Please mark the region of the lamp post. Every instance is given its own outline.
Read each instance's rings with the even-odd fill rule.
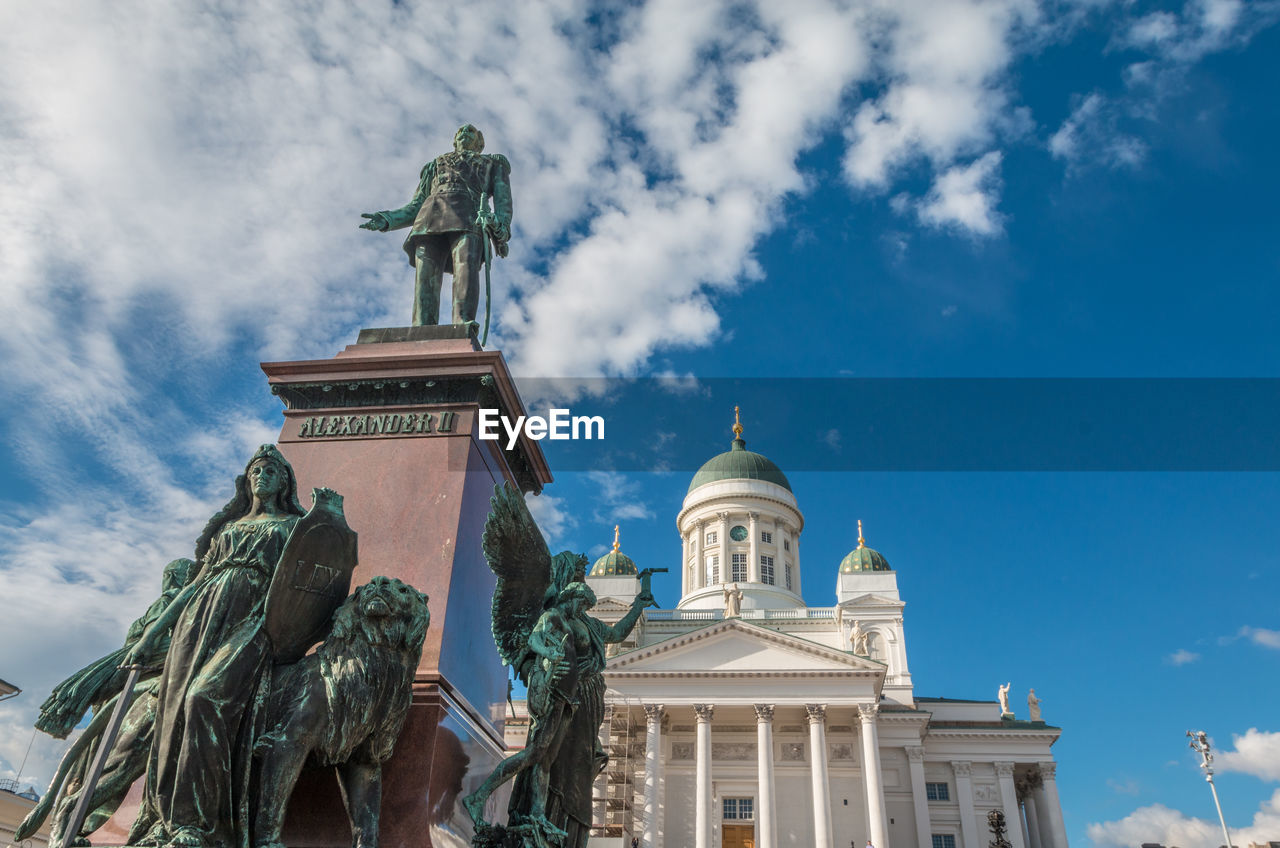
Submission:
[[[1232,848],[1228,830],[1213,779],[1213,769],[1212,765],[1213,755],[1205,731],[1187,731],[1186,735],[1190,738],[1190,747],[1202,756],[1200,767],[1205,770],[1206,780],[1210,787],[1224,835],[1226,848]]]

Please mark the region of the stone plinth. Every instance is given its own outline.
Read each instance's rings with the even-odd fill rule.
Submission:
[[[552,479],[538,443],[523,438],[509,453],[496,441],[481,441],[477,434],[478,409],[491,407],[512,418],[525,412],[500,352],[481,350],[462,329],[446,326],[361,331],[361,341],[328,360],[263,363],[271,388],[287,405],[279,446],[296,470],[301,493],[324,484],[344,494],[347,521],[359,535],[359,565],[352,583],[359,584],[378,574],[398,577],[429,595],[432,618],[415,687],[414,706],[385,777],[381,844],[387,847],[440,843],[425,837],[436,828],[469,835],[469,824],[456,801],[480,783],[502,755],[502,727],[508,680],[491,637],[490,612],[494,578],[483,557],[481,538],[495,485],[507,480],[525,492],[538,491]],[[284,837],[289,846],[346,846],[351,842],[335,781],[329,773],[313,773],[299,784]]]
[[[484,559],[480,541],[495,485],[507,481],[526,492],[537,492],[552,479],[539,445],[523,436],[512,451],[504,451],[499,441],[480,441],[476,429],[479,408],[495,408],[513,418],[525,412],[500,351],[482,351],[463,327],[364,329],[360,341],[330,359],[262,363],[272,389],[286,404],[279,446],[295,470],[305,508],[312,488],[325,485],[343,494],[346,519],[359,536],[359,563],[353,578],[353,587],[381,574],[396,577],[428,594],[432,619],[415,683],[413,705],[392,759],[384,768],[381,843],[385,848],[467,844],[471,824],[457,800],[473,790],[503,755],[503,720],[508,682],[491,637],[490,608],[495,578]],[[346,848],[352,841],[333,769],[306,770],[294,794],[283,839],[292,848]],[[137,811],[137,787],[115,818],[95,835],[95,844],[121,841]]]

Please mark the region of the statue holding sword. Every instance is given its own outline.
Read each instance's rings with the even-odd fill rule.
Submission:
[[[486,312],[483,342],[487,339],[490,311],[488,294],[492,255],[507,256],[512,218],[512,202],[510,186],[510,163],[503,155],[482,153],[485,141],[479,129],[467,123],[456,131],[453,151],[439,156],[422,168],[416,192],[407,204],[397,209],[361,214],[367,220],[359,227],[380,232],[411,227],[403,246],[415,271],[415,289],[412,322],[414,326],[438,324],[444,272],[453,274],[452,323],[477,325],[480,269],[483,265],[486,282]]]

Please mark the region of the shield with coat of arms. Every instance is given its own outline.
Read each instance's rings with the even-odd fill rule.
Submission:
[[[342,496],[330,489],[317,488],[312,491],[313,506],[294,526],[275,571],[266,599],[264,628],[271,641],[275,664],[288,664],[301,659],[311,647],[327,635],[333,614],[348,595],[353,571],[357,563],[357,535],[345,522]]]

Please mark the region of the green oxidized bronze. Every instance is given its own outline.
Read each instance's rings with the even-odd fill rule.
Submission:
[[[413,682],[429,620],[426,596],[396,579],[378,577],[347,598],[356,557],[356,538],[343,518],[341,497],[327,488],[313,490],[314,507],[303,516],[291,467],[274,445],[263,445],[236,480],[234,498],[208,522],[196,545],[197,563],[177,561],[166,570],[165,593],[131,629],[126,647],[81,671],[57,688],[41,717],[41,728],[65,734],[91,704],[96,717],[60,767],[56,785],[77,774],[58,804],[58,831],[69,837],[91,833],[111,814],[135,778],[145,772],[145,794],[128,844],[189,848],[279,848],[284,814],[304,761],[337,766],[356,848],[377,848],[382,768],[407,717]],[[163,667],[147,666],[162,657]]]
[[[73,811],[83,789],[84,779],[126,681],[126,673],[119,667],[126,654],[195,574],[194,561],[182,558],[169,563],[163,571],[162,592],[143,615],[130,625],[123,647],[94,662],[58,685],[43,705],[36,727],[58,738],[64,738],[92,707],[94,718],[64,756],[46,793],[17,829],[14,842],[26,840],[35,833],[52,812],[50,845],[61,845]],[[121,803],[134,781],[144,773],[151,740],[161,660],[168,646],[168,634],[162,635],[153,658],[130,692],[130,704],[89,803],[89,814],[73,839],[84,845],[87,836],[104,823]]]
[[[507,484],[496,490],[483,538],[485,557],[498,578],[494,593],[492,619],[494,637],[502,660],[513,667],[527,687],[530,723],[526,748],[500,763],[479,789],[463,802],[476,827],[475,848],[556,848],[586,845],[591,819],[591,784],[608,760],[597,738],[603,714],[605,644],[625,639],[645,607],[654,603],[646,583],[626,616],[612,627],[585,614],[596,598],[584,581],[587,558],[567,552],[552,557],[520,494]],[[515,777],[516,782],[508,808],[507,825],[492,824],[483,817],[487,799],[499,786]]]
[[[283,848],[281,834],[289,799],[305,762],[336,767],[351,825],[354,848],[378,848],[382,764],[389,758],[409,711],[413,682],[430,620],[426,596],[396,578],[377,577],[351,595],[335,613],[330,635],[313,654],[275,670],[265,711],[267,732],[256,738],[255,757],[261,762],[253,843],[260,848]]]
[[[413,326],[438,324],[443,273],[453,274],[453,324],[475,324],[479,297],[479,274],[483,265],[487,284],[492,255],[507,256],[512,216],[509,161],[501,155],[483,154],[484,138],[478,129],[467,123],[456,132],[453,151],[439,156],[422,168],[418,188],[410,201],[400,209],[361,214],[366,220],[360,227],[383,232],[412,226],[403,247],[416,270],[412,322]],[[488,329],[489,308],[486,296],[485,337]]]

